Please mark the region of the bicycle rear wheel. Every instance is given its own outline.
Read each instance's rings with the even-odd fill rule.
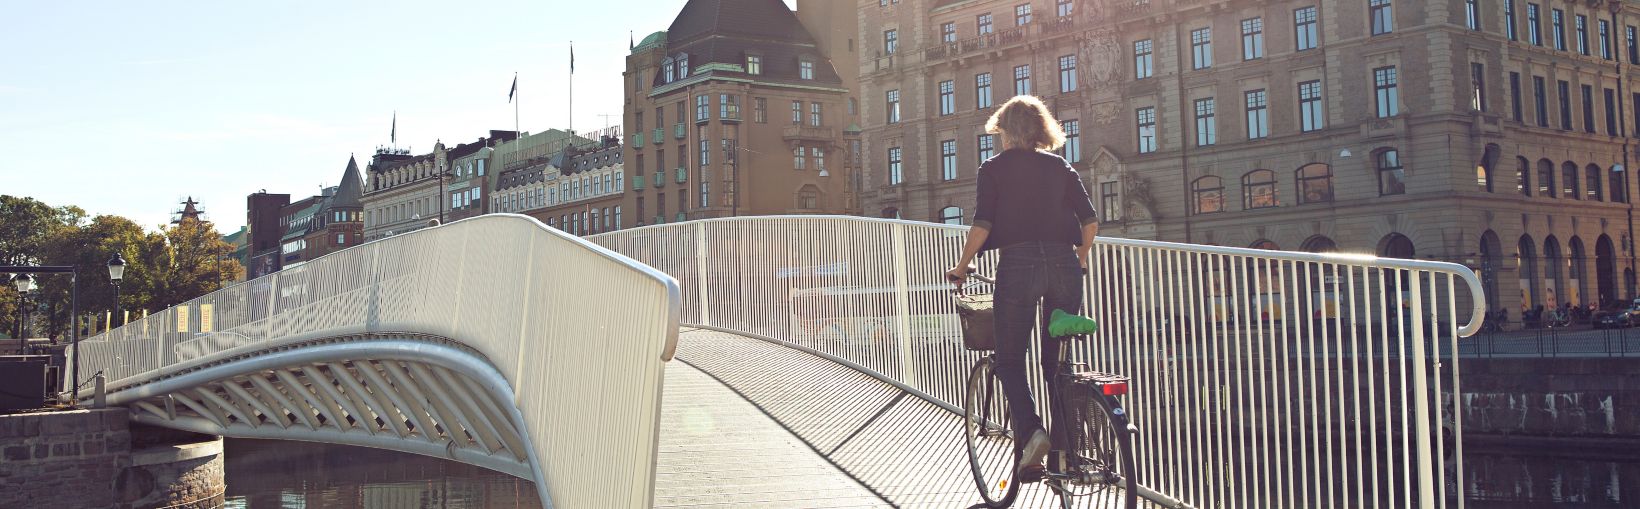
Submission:
[[[1136,509],[1138,500],[1136,465],[1132,449],[1132,435],[1125,412],[1114,397],[1103,395],[1096,386],[1083,389],[1091,393],[1086,395],[1084,404],[1079,406],[1081,426],[1075,438],[1077,450],[1077,476],[1073,481],[1087,486],[1086,490],[1074,495],[1095,495],[1106,501],[1119,502],[1121,508]],[[1059,493],[1068,506],[1071,489]],[[1107,504],[1094,504],[1098,507],[1107,507]]]
[[[1002,508],[1010,506],[1017,495],[1018,487],[1014,474],[1015,468],[1014,445],[1007,403],[1000,380],[994,372],[995,365],[992,359],[984,358],[975,363],[969,375],[964,404],[965,421],[964,426],[965,441],[975,483],[987,507]]]

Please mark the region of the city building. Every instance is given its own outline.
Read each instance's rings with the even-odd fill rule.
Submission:
[[[1019,93],[1039,96],[1054,110],[1069,138],[1063,153],[1079,171],[1104,220],[1103,235],[1235,246],[1363,253],[1464,263],[1480,273],[1493,310],[1569,303],[1614,305],[1635,295],[1629,146],[1640,127],[1640,96],[1622,72],[1640,61],[1635,39],[1640,8],[1617,2],[1535,2],[1519,0],[1444,2],[1302,0],[1272,1],[901,0],[859,3],[862,49],[860,91],[864,104],[865,208],[869,214],[953,223],[971,222],[976,167],[1000,148],[982,125],[998,104]]]
[[[254,279],[363,242],[363,212],[360,200],[363,184],[360,169],[351,155],[338,185],[322,189],[321,193],[292,203],[289,194],[272,194],[263,190],[247,196],[247,225],[244,231],[243,255],[235,253],[245,264],[247,278]]]
[[[287,232],[284,223],[284,208],[290,204],[290,194],[270,194],[264,189],[247,197],[247,244],[244,264],[248,280],[278,271],[280,267],[281,238]]]
[[[367,167],[368,182],[361,201],[365,211],[364,238],[369,241],[417,230],[429,226],[436,220],[442,220],[447,208],[455,208],[446,203],[445,192],[447,164],[445,149],[442,143],[437,143],[432,153],[413,155],[404,149],[381,148],[376,151]]]
[[[448,220],[453,221],[475,216],[490,212],[487,201],[482,197],[491,196],[489,192],[494,186],[488,186],[491,160],[495,145],[516,140],[518,132],[512,131],[503,131],[491,130],[487,138],[479,138],[476,142],[459,145],[449,150],[448,157],[451,162],[450,171],[450,182],[447,187],[447,193],[451,207]]]
[[[617,228],[732,215],[848,213],[856,209],[851,181],[857,165],[849,150],[856,139],[857,102],[850,95],[853,73],[841,74],[837,68],[854,65],[858,20],[850,9],[837,7],[838,2],[799,1],[796,14],[780,0],[689,0],[666,32],[656,32],[634,46],[626,61],[624,116],[628,142],[622,159],[629,189],[621,199],[622,223]]]

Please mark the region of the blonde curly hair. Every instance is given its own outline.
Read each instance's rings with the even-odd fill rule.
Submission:
[[[1059,123],[1040,99],[1030,95],[1019,95],[1008,100],[990,117],[985,126],[985,132],[992,134],[1001,134],[1004,148],[1020,148],[1038,150],[1056,150],[1064,144],[1065,136]]]

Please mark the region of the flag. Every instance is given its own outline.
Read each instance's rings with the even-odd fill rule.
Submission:
[[[396,144],[396,110],[393,115],[392,126],[390,132],[390,141]]]
[[[574,58],[573,47],[573,43],[571,40],[570,47],[570,56],[569,61],[570,73],[573,74],[574,70]]]
[[[512,102],[517,89],[517,75],[515,72],[515,77],[510,90],[508,98],[510,103]]]

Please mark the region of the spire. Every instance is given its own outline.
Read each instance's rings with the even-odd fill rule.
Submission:
[[[327,208],[358,208],[362,206],[360,200],[363,185],[359,168],[354,157],[351,155],[334,197],[330,200]]]
[[[177,213],[178,217],[172,221],[172,224],[179,224],[188,220],[199,221],[204,211],[198,210],[196,206],[198,203],[190,196],[183,202],[179,202],[185,207]]]

